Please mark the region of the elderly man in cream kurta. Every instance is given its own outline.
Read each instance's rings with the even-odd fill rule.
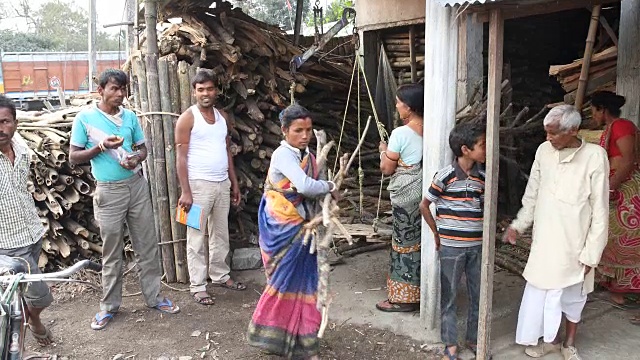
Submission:
[[[587,143],[576,136],[582,119],[572,106],[562,105],[552,109],[543,121],[548,140],[539,146],[522,202],[523,206],[505,234],[505,241],[515,243],[516,237],[533,224],[533,238],[530,255],[523,275],[527,282],[520,309],[516,334],[516,343],[528,346],[524,351],[529,357],[538,358],[560,350],[566,360],[580,360],[574,341],[576,331],[589,292],[593,291],[594,281],[594,269],[598,264],[603,250],[607,242],[609,187],[608,180],[609,168],[607,154],[600,146]],[[566,337],[563,345],[559,332],[563,314],[566,319]],[[544,341],[538,344],[542,336]]]

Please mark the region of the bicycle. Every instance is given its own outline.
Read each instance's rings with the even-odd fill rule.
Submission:
[[[23,295],[29,283],[40,281],[63,282],[72,280],[67,278],[84,268],[98,272],[103,268],[100,264],[87,260],[83,260],[66,269],[57,272],[42,274],[29,274],[28,264],[23,259],[0,255],[0,360],[23,360],[24,342],[28,317],[27,307]]]

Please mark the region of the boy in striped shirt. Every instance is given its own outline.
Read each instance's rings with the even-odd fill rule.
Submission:
[[[484,189],[485,174],[483,164],[486,158],[486,132],[484,124],[472,123],[464,123],[456,126],[450,133],[449,144],[456,158],[453,163],[437,172],[431,185],[420,206],[423,217],[433,232],[436,249],[439,253],[441,268],[441,315],[442,319],[441,332],[442,341],[446,346],[444,360],[457,359],[458,347],[456,304],[457,287],[464,272],[466,277],[469,300],[469,308],[467,318],[466,344],[475,354],[476,348],[480,285],[483,215]],[[429,207],[433,202],[436,206],[436,218],[434,219]]]

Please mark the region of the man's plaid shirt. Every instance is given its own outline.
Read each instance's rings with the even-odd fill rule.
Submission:
[[[39,241],[46,231],[38,215],[32,195],[28,191],[27,184],[29,169],[29,157],[28,150],[13,138],[12,143],[15,155],[15,160],[13,165],[5,154],[0,152],[0,249],[7,249],[19,248],[34,244]]]

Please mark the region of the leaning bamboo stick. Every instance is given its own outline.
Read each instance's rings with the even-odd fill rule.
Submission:
[[[576,97],[575,106],[577,110],[581,112],[589,77],[589,70],[591,62],[596,35],[598,27],[601,9],[601,5],[593,6],[588,35],[586,43],[583,62]]]

